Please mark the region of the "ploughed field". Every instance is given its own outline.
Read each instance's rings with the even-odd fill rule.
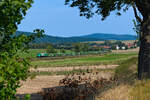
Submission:
[[[137,52],[127,52],[125,53],[111,53],[103,55],[90,55],[78,57],[70,58],[64,57],[66,58],[55,59],[51,59],[45,58],[47,59],[41,58],[43,59],[38,58],[38,59],[34,57],[31,62],[31,66],[30,70],[33,76],[36,76],[32,79],[27,79],[27,81],[26,82],[22,82],[22,84],[21,88],[18,89],[18,95],[22,97],[25,94],[31,94],[31,100],[42,100],[41,90],[42,91],[45,89],[56,87],[60,86],[59,85],[60,80],[64,79],[67,76],[65,75],[69,75],[80,74],[82,75],[81,76],[87,77],[93,73],[97,73],[96,76],[92,76],[95,77],[101,77],[106,78],[108,79],[114,75],[114,70],[124,61],[133,57],[137,57]],[[85,73],[83,76],[81,73]],[[30,55],[32,51],[30,51]]]

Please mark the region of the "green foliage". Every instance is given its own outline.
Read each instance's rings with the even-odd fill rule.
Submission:
[[[125,43],[124,43],[120,41],[116,41],[114,44],[118,45],[119,47],[124,46],[125,46]]]
[[[52,45],[48,45],[46,52],[49,53],[57,53],[57,52],[53,46]]]
[[[88,52],[89,50],[89,45],[85,43],[83,45],[82,43],[81,51],[84,52]]]
[[[25,81],[29,75],[29,71],[28,69],[30,64],[28,59],[24,59],[20,57],[18,53],[19,51],[24,52],[26,52],[28,48],[30,42],[36,38],[37,37],[41,37],[44,31],[38,29],[33,32],[38,34],[33,34],[29,36],[21,35],[16,36],[15,33],[17,31],[18,27],[17,27],[21,22],[21,21],[24,17],[26,15],[26,11],[30,8],[32,3],[33,3],[33,0],[0,0],[0,35],[1,39],[0,44],[0,99],[3,100],[11,100],[15,99],[16,89],[20,87],[20,81]]]
[[[60,49],[60,53],[66,53],[66,50],[64,49]]]
[[[89,50],[89,45],[86,43],[78,43],[74,44],[74,51],[77,52],[88,52]]]
[[[113,43],[110,42],[112,41],[106,40],[104,41],[104,45],[109,46]]]
[[[71,8],[72,7],[78,7],[80,11],[80,16],[86,16],[84,17],[88,18],[92,17],[94,14],[101,15],[102,15],[102,20],[103,20],[108,16],[109,16],[112,11],[117,11],[116,15],[117,13],[117,15],[121,15],[120,10],[121,12],[122,7],[124,11],[128,10],[128,8],[132,3],[134,1],[130,0],[66,0],[66,5],[69,4]]]
[[[31,100],[31,96],[32,95],[29,94],[25,95],[25,100]]]
[[[76,43],[74,46],[74,52],[80,52],[81,50],[81,44],[80,43]]]

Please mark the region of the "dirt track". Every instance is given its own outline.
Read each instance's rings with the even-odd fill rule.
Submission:
[[[99,65],[97,66],[84,66],[70,67],[56,67],[42,68],[36,68],[38,69],[31,68],[30,71],[35,72],[51,72],[64,71],[69,71],[81,69],[113,69],[117,67],[119,65]]]

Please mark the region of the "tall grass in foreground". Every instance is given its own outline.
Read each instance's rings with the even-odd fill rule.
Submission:
[[[116,68],[115,73],[115,74],[118,79],[118,85],[104,92],[98,96],[96,100],[149,100],[150,96],[150,81],[149,79],[139,80],[137,78],[137,58],[135,57],[130,59],[129,59],[121,63],[119,67]]]
[[[130,95],[131,95],[133,99],[131,100],[149,100],[150,98],[150,80],[145,80],[147,79],[140,81],[135,81],[135,83],[131,88],[131,90]]]

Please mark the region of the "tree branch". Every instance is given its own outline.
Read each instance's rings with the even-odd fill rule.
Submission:
[[[142,19],[138,16],[136,7],[134,6],[136,5],[132,5],[134,12],[134,14],[137,20],[141,23],[142,21]]]

